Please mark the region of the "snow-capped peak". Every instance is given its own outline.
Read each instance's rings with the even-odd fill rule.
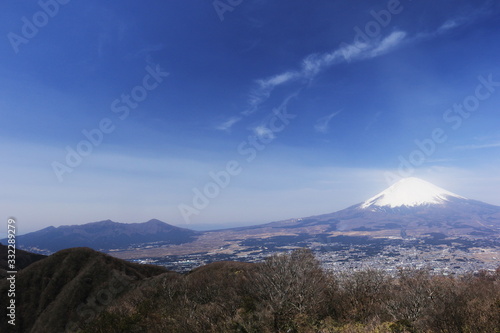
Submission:
[[[411,207],[432,204],[442,204],[452,198],[467,199],[465,198],[453,193],[418,178],[410,177],[399,181],[382,192],[362,203],[361,208],[366,208],[376,206],[382,207],[386,206],[392,208],[403,206]]]

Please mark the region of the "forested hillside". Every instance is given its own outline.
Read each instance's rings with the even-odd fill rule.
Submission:
[[[477,332],[500,332],[500,271],[457,277],[431,275],[427,270],[401,270],[396,278],[382,272],[369,270],[349,273],[327,273],[323,271],[311,252],[307,250],[299,250],[289,254],[270,257],[264,264],[246,264],[230,262],[216,263],[197,269],[185,276],[177,275],[157,276],[154,280],[117,301],[99,316],[97,320],[86,326],[85,332],[252,332]]]

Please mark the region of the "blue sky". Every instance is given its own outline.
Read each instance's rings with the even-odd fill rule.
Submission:
[[[193,228],[253,224],[336,211],[369,198],[400,177],[417,176],[464,196],[500,205],[500,64],[497,58],[500,50],[500,4],[496,1],[342,1],[155,1],[96,1],[41,0],[8,2],[0,5],[0,116],[0,210],[4,219],[16,216],[20,233],[32,231],[51,225],[75,224],[108,219],[123,222],[138,222],[156,218],[173,224]]]

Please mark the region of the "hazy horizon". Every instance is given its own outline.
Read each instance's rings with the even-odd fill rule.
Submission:
[[[182,227],[229,226],[249,225],[333,212],[368,199],[401,177],[416,176],[462,196],[500,206],[500,116],[500,67],[498,63],[500,3],[487,0],[438,1],[430,5],[408,0],[360,1],[355,4],[322,0],[313,4],[295,0],[284,4],[261,1],[242,1],[217,8],[216,2],[198,1],[193,2],[151,1],[146,5],[128,0],[119,3],[46,1],[8,4],[1,14],[0,27],[5,39],[0,44],[1,61],[0,68],[0,152],[4,158],[0,164],[1,208],[5,220],[16,217],[19,235],[54,225],[80,224],[110,219],[119,222],[144,222],[154,218]]]
[[[292,216],[275,220],[247,221],[241,221],[234,223],[202,223],[196,224],[192,223],[176,224],[161,220],[163,222],[180,227],[198,231],[207,231],[237,227],[258,225],[264,223],[275,222],[292,218],[304,218],[312,216],[336,212],[332,210],[332,211],[317,212],[310,215]],[[21,235],[40,230],[47,227],[52,226],[58,227],[58,226],[82,224],[106,221],[107,220],[112,220],[113,222],[126,223],[142,223],[158,218],[152,217],[145,220],[135,221],[120,221],[109,219],[103,219],[92,221],[88,221],[77,223],[63,223],[47,225],[40,228],[36,228],[31,230],[21,230],[19,235]],[[353,205],[359,204],[371,198],[366,198],[362,200],[341,208],[339,210],[347,208]],[[4,238],[7,234],[2,232],[0,234],[0,238]],[[466,198],[475,200],[475,198]],[[379,194],[380,192],[375,193]]]

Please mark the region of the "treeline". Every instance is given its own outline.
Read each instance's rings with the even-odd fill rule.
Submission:
[[[493,273],[472,274],[456,277],[431,275],[428,270],[401,270],[397,277],[392,277],[381,271],[369,270],[346,273],[325,272],[310,251],[305,249],[286,254],[272,256],[261,264],[249,264],[229,262],[216,263],[197,269],[186,275],[158,275],[119,299],[85,327],[84,332],[239,332],[243,333],[290,332],[446,332],[452,333],[469,332],[500,332],[500,269]]]

